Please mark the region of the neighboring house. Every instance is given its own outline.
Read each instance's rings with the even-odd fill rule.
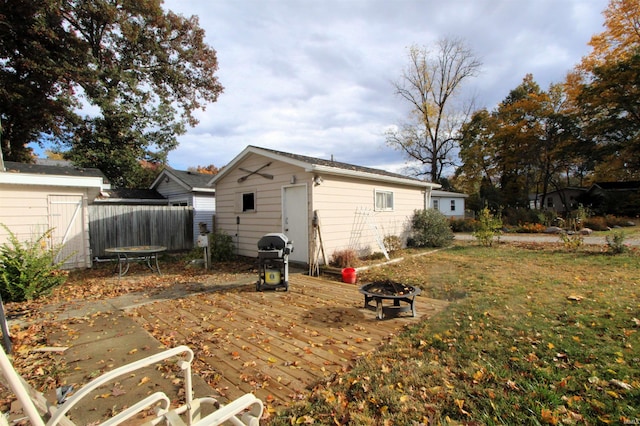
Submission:
[[[153,182],[150,188],[156,191],[167,199],[170,206],[187,206],[193,208],[194,213],[193,226],[193,234],[195,243],[200,231],[200,223],[204,223],[209,231],[213,230],[213,218],[216,211],[216,192],[214,188],[208,185],[212,178],[211,174],[204,174],[187,171],[176,170],[167,166]]]
[[[55,246],[64,245],[59,255],[59,259],[67,258],[64,268],[83,268],[92,266],[89,235],[88,205],[102,192],[110,188],[103,173],[97,169],[87,168],[82,169],[63,165],[47,165],[4,162],[4,167],[0,167],[0,223],[4,224],[21,241],[32,240],[41,236],[48,230],[52,229],[50,242]],[[0,227],[0,243],[6,242],[8,235],[7,231]]]
[[[587,190],[586,188],[576,187],[567,187],[547,193],[543,201],[542,194],[534,194],[530,199],[530,204],[531,208],[539,210],[551,210],[561,214],[566,214],[578,208],[579,203],[579,199]]]
[[[388,235],[399,236],[405,243],[409,234],[411,217],[416,209],[424,209],[431,205],[431,191],[440,185],[380,170],[252,146],[248,146],[215,176],[210,183],[216,187],[216,228],[234,237],[238,254],[246,256],[257,256],[257,241],[266,233],[284,233],[293,244],[294,250],[288,260],[309,264],[324,261],[317,258],[320,246],[324,249],[327,262],[336,250],[355,249],[360,255],[380,251],[383,238]]]
[[[640,181],[627,181],[625,182],[595,182],[591,186],[579,199],[582,204],[598,214],[612,214],[614,215],[636,217],[640,214]]]
[[[449,218],[458,218],[465,219],[465,199],[469,196],[466,194],[446,191],[438,190],[433,190],[431,197],[431,208],[439,211]]]

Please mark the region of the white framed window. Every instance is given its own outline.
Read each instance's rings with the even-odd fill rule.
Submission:
[[[375,211],[392,211],[394,207],[394,195],[392,191],[388,191],[376,190],[375,193]]]
[[[439,210],[439,200],[435,199],[433,201],[433,209],[435,210]]]
[[[455,200],[451,200],[451,211],[455,211],[456,209],[456,205]]]

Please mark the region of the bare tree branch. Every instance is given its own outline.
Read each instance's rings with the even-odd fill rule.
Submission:
[[[424,168],[415,175],[428,175],[431,181],[439,181],[444,169],[455,164],[455,156],[460,128],[469,119],[471,108],[458,106],[454,101],[459,94],[462,82],[478,74],[481,63],[461,39],[444,39],[437,43],[437,51],[434,56],[425,48],[413,46],[409,49],[409,64],[398,82],[393,83],[396,95],[407,101],[411,107],[412,122],[386,133],[386,143],[405,154],[409,159],[419,162]]]

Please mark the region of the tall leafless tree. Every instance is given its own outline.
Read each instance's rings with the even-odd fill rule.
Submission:
[[[455,165],[455,150],[457,146],[461,127],[469,117],[472,109],[471,102],[466,107],[460,102],[461,86],[464,81],[477,75],[481,66],[481,62],[461,39],[452,39],[444,38],[437,43],[437,51],[433,54],[424,47],[413,46],[409,48],[409,64],[404,71],[400,80],[393,83],[396,94],[409,103],[412,107],[409,121],[386,133],[386,141],[389,146],[401,151],[410,159],[420,163],[415,175],[426,176],[433,182],[438,182],[442,176],[442,172],[449,166]]]

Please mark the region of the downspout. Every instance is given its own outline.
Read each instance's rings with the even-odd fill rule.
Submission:
[[[430,208],[431,202],[431,195],[432,187],[430,186],[425,190],[424,197],[424,210],[426,210]]]

